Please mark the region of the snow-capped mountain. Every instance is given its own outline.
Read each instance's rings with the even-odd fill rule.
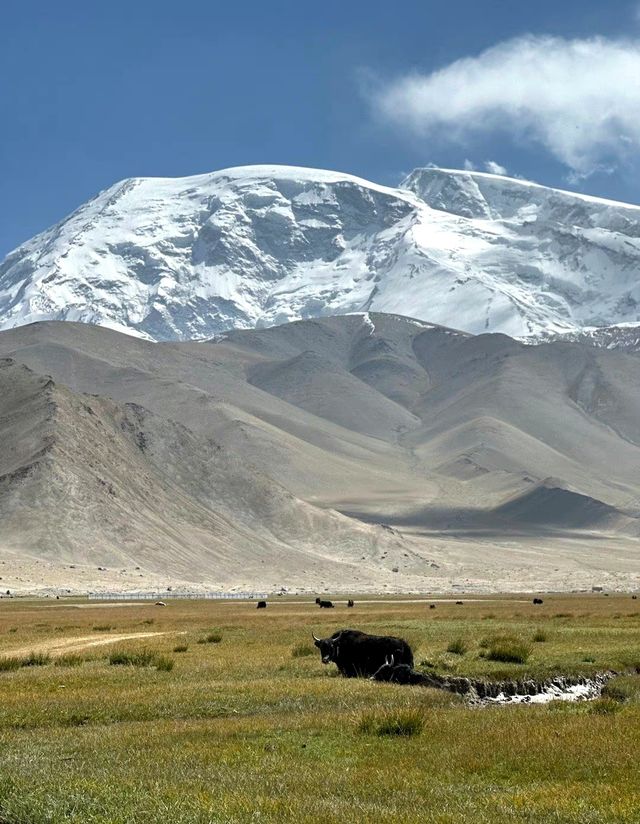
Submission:
[[[60,223],[23,244],[0,264],[0,329],[46,319],[85,321],[157,340],[207,338],[233,327],[249,328],[303,318],[372,310],[407,315],[471,332],[498,331],[517,337],[579,334],[584,328],[640,324],[640,207],[554,190],[525,181],[487,174],[428,168],[413,171],[399,188],[383,187],[346,174],[293,167],[250,165],[182,179],[133,178],[117,184],[96,196]]]

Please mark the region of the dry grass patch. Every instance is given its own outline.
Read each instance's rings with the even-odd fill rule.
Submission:
[[[199,644],[217,644],[221,642],[223,637],[221,633],[217,632],[210,632],[205,636],[201,638],[196,642]]]
[[[309,657],[315,654],[317,650],[313,645],[306,643],[300,643],[293,647],[291,654],[293,658]]]

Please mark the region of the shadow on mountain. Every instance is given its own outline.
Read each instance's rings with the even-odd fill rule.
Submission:
[[[410,529],[432,534],[446,534],[470,537],[509,537],[542,536],[549,537],[561,534],[565,537],[597,538],[597,534],[590,536],[587,532],[605,532],[629,518],[616,508],[594,498],[559,487],[540,484],[534,489],[515,496],[499,506],[491,509],[467,507],[456,507],[428,506],[402,513],[379,513],[373,514],[353,509],[341,510],[342,514],[370,523],[381,523],[389,527]]]

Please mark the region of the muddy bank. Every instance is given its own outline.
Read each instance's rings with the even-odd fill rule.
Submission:
[[[418,672],[405,665],[392,665],[386,664],[373,676],[375,680],[422,686],[445,690],[466,697],[471,704],[487,704],[546,703],[557,700],[570,701],[592,700],[600,696],[606,683],[619,674],[612,671],[598,673],[591,677],[575,676],[557,676],[543,680],[530,679],[491,681],[462,677],[444,676],[433,673]]]

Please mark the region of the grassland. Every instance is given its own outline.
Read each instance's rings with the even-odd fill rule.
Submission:
[[[104,606],[48,601],[0,601],[0,657],[18,663],[0,669],[0,824],[185,822],[380,822],[437,823],[576,822],[640,822],[640,676],[626,676],[608,698],[593,703],[471,708],[456,696],[433,690],[334,677],[334,667],[323,667],[311,644],[310,631],[325,635],[345,626],[401,635],[411,641],[419,665],[452,674],[501,678],[640,669],[640,603],[627,595],[547,596],[542,607],[516,596],[461,604],[440,603],[431,611],[426,603],[357,602],[355,609],[318,610],[314,603],[276,598],[265,611],[247,603],[170,601],[165,609],[149,605]],[[487,654],[496,640],[521,643],[528,651],[524,664],[494,661]],[[32,650],[41,657],[37,666],[26,664]],[[108,636],[145,634],[112,643]]]

